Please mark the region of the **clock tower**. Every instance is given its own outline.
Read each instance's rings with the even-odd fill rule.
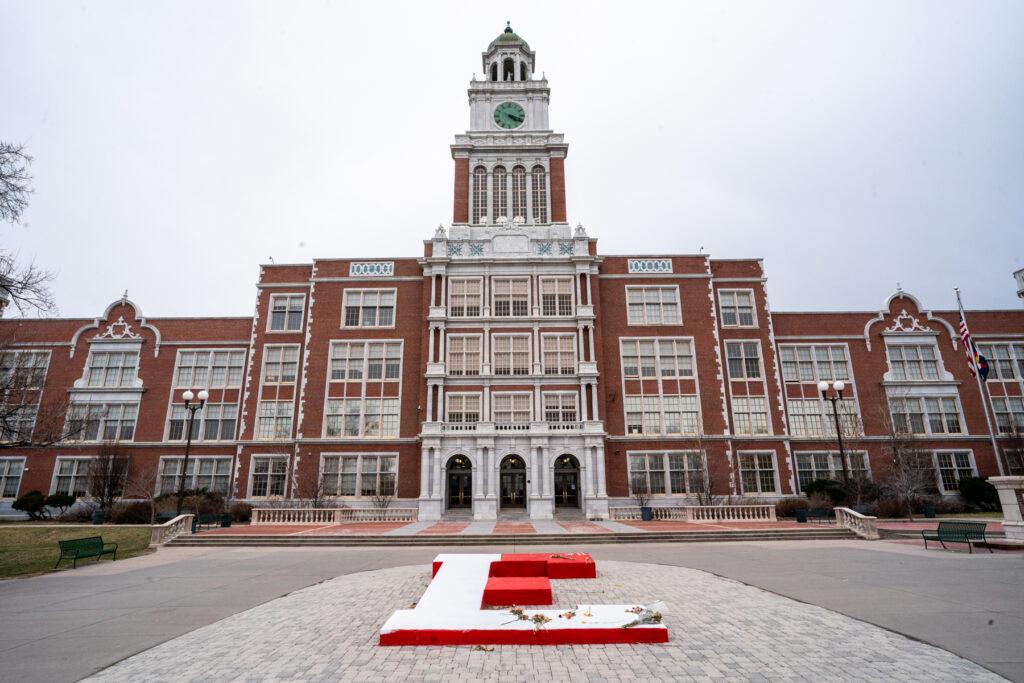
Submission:
[[[549,128],[548,113],[550,91],[546,78],[535,78],[536,56],[525,41],[508,26],[482,53],[483,79],[474,76],[469,88],[470,126],[466,133],[457,135],[451,150],[455,163],[454,224],[475,226],[511,224],[546,225],[566,223],[564,165],[568,147],[561,136]]]

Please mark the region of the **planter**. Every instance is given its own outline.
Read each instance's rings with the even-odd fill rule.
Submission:
[[[221,528],[226,528],[231,526],[231,517],[230,513],[221,513],[220,524]]]
[[[103,510],[96,510],[92,512],[92,523],[95,525],[101,525],[105,523],[105,518],[106,512]]]
[[[641,512],[641,521],[653,521],[653,511],[651,507],[647,506],[643,506],[640,508]]]
[[[936,509],[934,504],[925,504],[922,509],[924,517],[930,519],[936,518]]]
[[[799,508],[794,510],[795,518],[798,523],[808,523],[808,510],[805,508]]]

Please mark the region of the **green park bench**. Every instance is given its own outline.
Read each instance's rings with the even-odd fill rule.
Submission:
[[[73,559],[73,568],[77,567],[77,558],[96,557],[98,562],[102,555],[112,554],[112,560],[116,560],[117,543],[104,544],[101,536],[94,536],[82,538],[58,541],[60,549],[60,556],[55,566],[55,570],[64,559]]]
[[[813,520],[819,522],[825,521],[826,522],[830,521],[832,514],[831,508],[817,507],[815,508],[810,508],[807,513],[808,520]]]
[[[928,540],[938,541],[945,550],[945,541],[965,543],[969,546],[969,552],[973,553],[973,541],[979,541],[984,542],[990,553],[994,552],[988,545],[985,533],[986,527],[986,522],[956,521],[940,521],[935,531],[925,530],[921,531],[926,550]]]

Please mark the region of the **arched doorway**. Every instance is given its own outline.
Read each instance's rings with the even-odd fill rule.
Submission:
[[[466,456],[457,455],[450,458],[446,466],[447,474],[447,508],[452,509],[466,509],[472,507],[472,464]]]
[[[558,457],[555,462],[554,471],[554,494],[556,507],[580,507],[579,487],[580,481],[580,469],[578,461],[574,456],[566,454]]]
[[[500,499],[502,508],[526,508],[526,463],[519,455],[509,455],[502,460],[500,466]]]

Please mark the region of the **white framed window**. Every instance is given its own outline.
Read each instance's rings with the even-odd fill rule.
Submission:
[[[288,439],[291,435],[292,422],[294,406],[291,400],[276,401],[264,400],[259,403],[257,420],[256,439],[261,440],[271,440]]]
[[[895,432],[902,434],[962,434],[962,421],[960,415],[959,399],[954,396],[940,397],[889,397],[889,406]]]
[[[207,403],[201,411],[197,413],[193,425],[192,441],[223,441],[234,440],[238,413],[238,405],[233,403]],[[169,419],[167,441],[181,441],[186,440],[188,412],[183,404],[172,404]]]
[[[741,490],[742,494],[776,494],[778,490],[776,479],[775,459],[774,452],[738,452]]]
[[[494,335],[492,340],[493,370],[494,375],[529,375],[531,371],[531,360],[530,355],[531,337],[527,335]]]
[[[529,278],[512,278],[496,277],[492,279],[493,315],[497,317],[517,317],[528,316],[530,312],[530,283]]]
[[[237,388],[241,387],[244,368],[245,352],[240,350],[197,350],[195,351],[179,351],[176,359],[175,378],[175,388]]]
[[[12,499],[17,498],[21,480],[24,470],[25,458],[0,458],[0,499]]]
[[[1024,378],[1024,344],[1014,343],[987,343],[978,345],[979,351],[987,358],[990,370],[986,381],[1012,381]]]
[[[453,317],[477,317],[481,315],[482,299],[482,278],[449,278],[448,283],[449,299],[448,316]]]
[[[721,317],[721,323],[723,327],[756,327],[756,319],[754,311],[754,293],[752,289],[718,289]]]
[[[75,403],[70,406],[67,422],[68,427],[66,439],[70,441],[129,441],[133,439],[139,403]]]
[[[305,298],[305,294],[273,294],[270,298],[270,315],[268,323],[268,331],[277,332],[298,331],[302,329]]]
[[[578,418],[577,404],[579,395],[575,392],[543,392],[542,399],[545,421],[550,424],[569,423],[576,423]]]
[[[626,292],[628,315],[628,324],[632,326],[651,325],[672,325],[681,323],[678,287],[674,286],[626,286]]]
[[[532,202],[533,222],[537,224],[542,224],[547,223],[547,205],[546,172],[543,166],[539,165],[535,165],[532,169]]]
[[[996,420],[998,432],[1002,434],[1012,434],[1014,430],[1024,431],[1024,398],[1018,397],[992,397],[991,401]]]
[[[403,346],[401,341],[359,342],[339,342],[331,342],[330,353],[330,381],[348,380],[399,381],[401,376]]]
[[[809,482],[823,479],[836,480],[842,480],[842,462],[839,452],[795,452],[798,488],[802,491]],[[870,478],[867,452],[846,452],[847,464],[847,471],[850,476],[865,479]]]
[[[495,221],[499,217],[508,217],[508,201],[507,172],[504,166],[495,166],[492,172],[493,213]]]
[[[831,406],[819,398],[804,399],[788,398],[787,405],[790,431],[793,436],[808,437],[835,436],[834,418]],[[861,425],[855,401],[850,399],[843,399],[836,404],[842,429],[844,435],[858,434],[862,432]]]
[[[570,316],[574,315],[573,298],[574,282],[573,278],[540,278],[541,304],[541,315],[546,316]]]
[[[30,443],[32,438],[38,413],[38,405],[17,405],[3,408],[4,415],[0,424],[0,442],[7,442]]]
[[[266,345],[264,349],[263,368],[263,385],[281,385],[292,384],[296,382],[298,363],[299,349],[298,345]]]
[[[87,371],[87,387],[133,387],[138,376],[139,350],[129,351],[91,351],[89,357]]]
[[[783,379],[787,383],[816,383],[821,380],[830,381],[841,380],[845,382],[852,381],[847,350],[844,345],[779,345],[780,357],[782,364]]]
[[[922,381],[939,380],[938,357],[934,344],[901,344],[892,343],[887,345],[887,355],[892,379],[898,381]]]
[[[8,389],[26,390],[40,389],[44,387],[50,356],[50,351],[8,351],[0,352],[0,385]]]
[[[969,451],[937,451],[935,455],[939,474],[939,482],[943,493],[953,493],[959,491],[959,481],[965,477],[976,477],[977,473],[973,460],[973,454]]]
[[[522,166],[515,166],[512,170],[512,214],[513,218],[520,217],[524,219],[527,217],[527,204],[526,200],[527,196],[526,179],[527,178],[526,169]]]
[[[532,395],[528,393],[493,393],[493,421],[498,425],[526,425],[530,423],[532,415],[531,411]]]
[[[447,362],[447,374],[458,376],[475,376],[480,374],[482,358],[482,337],[478,335],[449,335],[447,338],[446,349],[448,357]]]
[[[758,341],[728,341],[725,345],[729,375],[731,380],[759,380],[763,378]]]
[[[324,454],[321,459],[321,474],[322,488],[324,495],[335,497],[357,497],[394,496],[397,492],[396,486],[397,480],[398,458],[396,454],[375,454]]]
[[[327,399],[325,410],[325,438],[394,438],[399,436],[400,400],[397,398],[349,398],[347,399]]]
[[[251,461],[250,488],[249,498],[255,498],[282,497],[286,494],[288,474],[288,456],[282,455],[273,455],[271,456],[253,456]]]
[[[476,423],[480,421],[481,413],[481,393],[445,393],[445,399],[448,423]]]
[[[185,488],[191,490],[205,489],[212,492],[227,494],[232,471],[232,456],[204,456],[194,457],[189,458],[185,479]],[[165,456],[160,459],[157,487],[158,494],[175,493],[181,484],[183,457],[169,457]]]
[[[639,490],[645,490],[652,494],[668,493],[675,495],[693,494],[703,492],[705,481],[705,456],[699,451],[670,451],[668,452],[627,452],[627,459],[629,474],[629,492],[632,496]]]
[[[1004,453],[1007,465],[1007,474],[1010,476],[1024,476],[1024,450],[1004,450]]]
[[[477,225],[482,223],[487,214],[487,174],[485,166],[477,166],[474,168],[472,181],[473,182],[472,195],[473,204],[472,211],[472,224]]]
[[[572,334],[562,335],[545,334],[541,336],[543,371],[545,375],[571,375],[576,373],[576,346],[577,336]]]
[[[90,493],[91,465],[94,458],[90,457],[58,457],[55,465],[54,476],[51,493],[73,495],[77,497],[83,497]]]
[[[767,399],[763,397],[734,397],[731,402],[735,432],[738,435],[762,435],[769,434]]]
[[[658,396],[626,396],[624,400],[627,434],[667,434],[697,434],[699,429],[699,410],[696,395],[670,395]]]
[[[394,327],[395,315],[396,289],[353,289],[349,288],[344,290],[344,311],[342,327],[353,328]]]
[[[624,339],[620,341],[621,364],[625,378],[669,378],[694,377],[692,342],[688,339],[676,338],[654,339],[642,339]]]

